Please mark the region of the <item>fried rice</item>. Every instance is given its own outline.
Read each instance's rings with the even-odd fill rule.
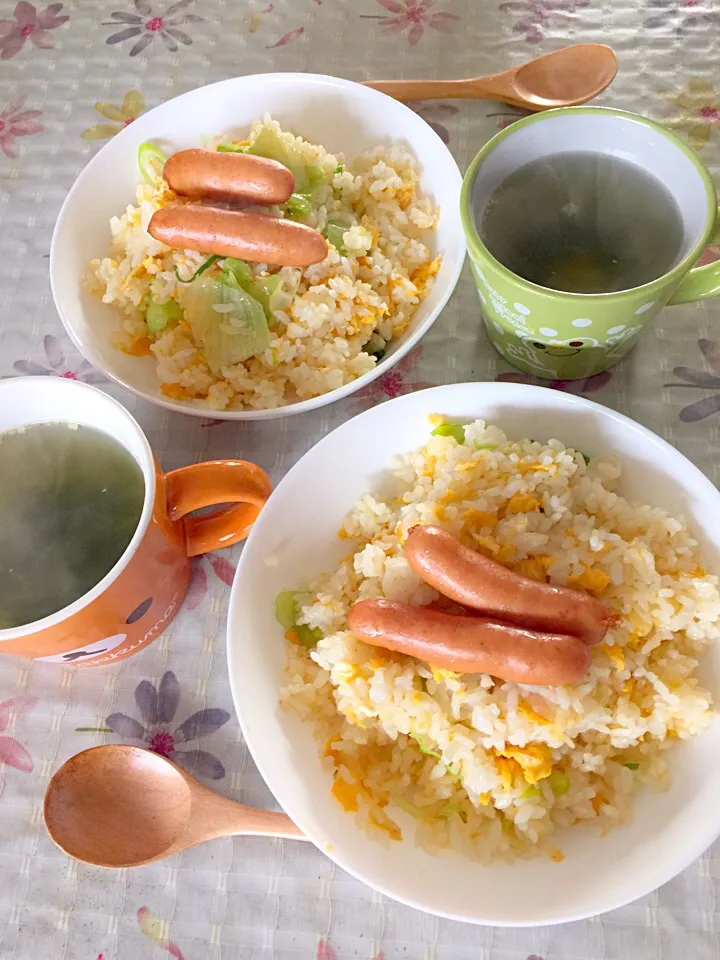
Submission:
[[[351,549],[336,569],[317,577],[296,595],[297,629],[289,631],[282,703],[313,726],[337,802],[375,837],[386,843],[410,836],[431,853],[449,848],[484,862],[540,853],[560,861],[565,828],[594,826],[603,832],[629,819],[637,791],[668,786],[672,745],[704,731],[711,719],[711,698],[694,677],[701,653],[719,637],[720,597],[717,578],[703,568],[697,543],[683,521],[649,505],[631,504],[621,496],[621,468],[612,460],[588,458],[556,441],[509,440],[499,428],[478,421],[430,438],[423,449],[403,457],[393,472],[391,489],[361,497],[338,532]],[[347,629],[348,609],[356,600],[381,597],[421,605],[439,597],[414,574],[403,555],[403,539],[415,524],[439,524],[477,550],[528,577],[589,592],[620,616],[600,646],[592,648],[593,660],[587,676],[575,686],[529,687],[483,675],[461,675],[362,644]]]
[[[179,200],[160,176],[137,188],[136,203],[110,222],[111,256],[91,260],[87,280],[92,291],[121,315],[114,345],[128,354],[154,357],[162,391],[168,397],[215,409],[268,409],[317,396],[345,385],[374,368],[386,345],[406,330],[418,305],[432,286],[442,260],[430,251],[440,211],[420,189],[417,159],[401,145],[381,145],[349,161],[286,131],[268,116],[254,123],[243,141],[221,136],[206,145],[211,148],[241,142],[250,148],[262,131],[272,131],[293,154],[322,172],[322,182],[314,192],[311,210],[302,222],[323,232],[331,219],[347,222],[340,249],[331,244],[324,262],[302,269],[284,267],[278,272],[292,295],[289,305],[272,313],[270,345],[260,354],[213,372],[186,321],[153,336],[144,318],[149,298],[160,306],[174,300],[183,306],[182,278],[190,277],[208,258],[202,253],[172,249],[148,235],[147,226],[155,211]],[[273,269],[261,264],[252,264],[253,279],[266,277]],[[263,212],[284,217],[288,212],[282,207],[262,207]]]

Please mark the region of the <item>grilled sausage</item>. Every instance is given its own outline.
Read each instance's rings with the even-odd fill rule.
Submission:
[[[262,205],[281,204],[288,200],[294,189],[295,182],[292,172],[280,163],[274,160],[243,153],[221,152],[203,149],[187,149],[173,154],[165,163],[163,177],[175,193],[188,198],[233,201]]]
[[[553,686],[575,683],[582,678],[590,666],[591,658],[587,645],[580,639],[559,634],[537,633],[476,617],[460,616],[387,600],[365,600],[354,604],[349,613],[349,629],[358,638],[368,644],[415,657],[434,666],[466,674],[486,673],[499,678],[524,684]]]
[[[209,206],[176,204],[157,210],[153,215],[148,226],[148,233],[157,240],[175,248],[193,250],[204,253],[281,266],[304,267],[324,260],[328,253],[327,243],[320,233],[303,224],[262,214],[221,209]]]
[[[561,633],[580,638],[590,645],[599,644],[616,618],[602,603],[587,594],[568,588],[541,583],[513,572],[500,564],[464,546],[452,535],[438,526],[415,526],[410,532],[405,543],[405,554],[411,568],[425,581],[448,598],[491,617],[526,629]]]

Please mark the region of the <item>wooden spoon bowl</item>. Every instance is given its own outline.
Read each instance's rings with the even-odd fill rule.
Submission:
[[[52,839],[65,853],[84,862],[105,867],[120,868],[153,862],[200,842],[222,836],[250,834],[305,839],[298,827],[284,814],[252,808],[217,795],[167,759],[144,749],[123,745],[107,745],[88,749],[70,758],[54,775],[47,788],[44,805],[45,824]]]

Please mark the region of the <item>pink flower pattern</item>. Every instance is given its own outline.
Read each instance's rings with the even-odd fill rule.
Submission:
[[[447,103],[429,102],[431,103],[418,104],[408,103],[407,105],[416,113],[427,122],[430,127],[437,133],[446,145],[450,143],[451,138],[450,133],[445,125],[439,121],[446,121],[460,113],[456,106]]]
[[[678,417],[684,423],[694,423],[720,412],[720,340],[699,339],[697,344],[709,369],[700,370],[678,365],[673,370],[673,374],[684,383],[670,383],[663,386],[704,390],[706,396],[682,408]]]
[[[76,364],[69,364],[57,338],[52,335],[45,335],[43,342],[45,356],[49,366],[44,366],[33,361],[17,360],[12,367],[20,375],[55,376],[92,384],[106,383],[107,378],[93,367],[88,361],[83,360]]]
[[[208,587],[207,566],[211,569],[218,578],[227,586],[232,586],[236,567],[223,557],[213,554],[196,557],[192,562],[192,570],[189,588],[183,605],[185,610],[191,611],[197,608],[202,602],[207,592]]]
[[[112,45],[131,39],[138,38],[129,51],[130,58],[136,56],[147,48],[159,36],[169,52],[174,53],[179,50],[178,43],[187,46],[192,43],[191,38],[178,27],[183,24],[202,22],[203,18],[197,15],[183,12],[194,0],[177,0],[160,14],[154,13],[147,0],[134,0],[136,12],[116,11],[110,14],[111,20],[103,25],[115,27],[124,24],[124,28],[106,38],[106,43]]]
[[[139,928],[142,934],[159,948],[165,950],[175,960],[184,960],[183,954],[179,947],[166,936],[167,925],[147,907],[143,906],[139,908],[136,915]]]
[[[19,0],[14,11],[14,19],[0,19],[0,60],[7,60],[12,58],[22,50],[27,40],[38,49],[50,49],[54,47],[53,39],[49,31],[56,29],[68,21],[70,17],[59,14],[63,7],[63,3],[53,3],[46,7],[42,12],[38,12],[35,6],[25,0]]]
[[[410,45],[414,46],[422,39],[426,27],[441,32],[452,32],[460,19],[458,15],[442,11],[431,12],[438,0],[376,0],[380,5],[390,12],[392,16],[386,16],[364,15],[365,19],[379,19],[380,25],[387,34],[407,32],[407,38]]]
[[[672,30],[676,37],[681,38],[687,35],[696,28],[715,29],[720,21],[720,12],[709,9],[710,5],[699,0],[648,0],[646,10],[649,15],[644,21],[643,26],[647,29],[654,29]]]
[[[697,265],[700,266],[707,265],[720,259],[720,244],[712,244],[705,248],[698,261]]]
[[[498,130],[503,130],[517,121],[523,118],[531,115],[530,112],[517,108],[508,108],[505,110],[487,114],[487,118],[495,118],[496,124]]]
[[[709,124],[715,124],[720,122],[720,109],[714,106],[702,106],[699,111],[699,116],[702,122]]]
[[[366,409],[380,402],[436,385],[430,382],[408,379],[412,374],[416,365],[422,357],[422,348],[418,347],[399,362],[391,369],[349,397],[347,401],[360,402]]]
[[[596,392],[606,386],[611,380],[611,372],[605,371],[582,380],[547,380],[517,371],[508,371],[495,377],[496,382],[520,383],[541,386],[577,395]]]
[[[34,766],[32,758],[26,748],[16,739],[7,735],[0,735],[0,794],[1,796],[5,785],[5,774],[4,767],[9,766],[23,772],[31,772]],[[4,734],[21,710],[27,710],[36,705],[38,699],[24,696],[10,698],[0,704],[0,734]]]
[[[288,45],[296,40],[304,34],[305,28],[301,26],[290,31],[283,35],[279,40],[274,43],[267,45],[265,49],[273,49]]]
[[[512,14],[517,18],[512,32],[523,36],[528,43],[538,43],[543,39],[545,28],[570,19],[573,13],[589,5],[590,0],[510,0],[499,5],[499,10]]]
[[[0,112],[0,149],[9,158],[14,159],[20,156],[16,138],[41,133],[45,129],[39,121],[41,110],[23,110],[26,98],[22,96],[7,104]]]
[[[174,673],[167,671],[163,676],[157,688],[150,681],[144,680],[136,687],[135,700],[143,722],[122,713],[114,713],[107,717],[106,724],[109,729],[120,737],[142,741],[153,751],[183,766],[188,772],[207,779],[218,780],[225,776],[225,767],[212,753],[193,747],[182,749],[178,747],[211,734],[229,721],[230,715],[227,711],[216,708],[208,708],[195,712],[176,728],[171,727],[181,699],[181,690]]]

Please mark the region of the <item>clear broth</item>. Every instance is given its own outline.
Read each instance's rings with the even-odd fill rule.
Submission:
[[[97,584],[119,560],[136,531],[144,503],[145,484],[141,468],[127,450],[107,435],[91,428],[64,423],[36,424],[0,435],[0,629],[20,626],[51,615],[79,598]]]
[[[513,172],[493,191],[482,212],[480,238],[493,256],[516,275],[543,287],[572,293],[611,293],[643,285],[665,274],[678,261],[683,242],[682,214],[673,196],[657,178],[632,163],[602,153],[569,152],[535,160]]]

